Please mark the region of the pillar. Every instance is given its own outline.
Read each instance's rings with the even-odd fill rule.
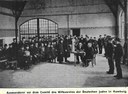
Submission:
[[[125,11],[124,12],[125,16],[124,14],[125,18],[125,40],[124,53],[124,63],[127,64],[128,64],[128,5],[127,0],[124,0],[125,2],[124,1],[125,5]]]

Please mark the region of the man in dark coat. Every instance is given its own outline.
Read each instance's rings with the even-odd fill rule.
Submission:
[[[114,51],[114,47],[112,43],[112,38],[109,38],[108,41],[106,48],[106,58],[108,59],[109,71],[107,71],[107,74],[113,74],[114,72],[114,63],[113,59]]]
[[[22,46],[18,52],[18,56],[17,61],[18,61],[18,65],[20,68],[21,69],[25,68],[24,67],[24,60],[25,62],[24,57],[24,46]]]
[[[18,45],[18,49],[21,49],[21,47],[26,47],[26,41],[25,37],[22,37],[22,40],[20,40]]]
[[[60,62],[58,63],[63,63],[63,55],[64,51],[63,44],[63,39],[60,39],[57,46],[57,54],[58,52],[57,60]]]
[[[31,44],[30,49],[30,53],[32,56],[32,63],[34,64],[38,63],[38,58],[39,50],[36,45],[38,44],[36,42],[34,46],[34,44]]]
[[[90,60],[92,60],[94,55],[94,51],[93,46],[91,42],[90,41],[87,45],[87,48],[85,50],[86,56],[85,54],[84,60],[85,62],[84,63],[86,67],[90,65],[89,64]]]
[[[105,51],[104,56],[106,56],[107,44],[107,37],[108,37],[105,33],[103,39],[102,37],[103,42],[104,50]],[[110,36],[109,35],[109,37],[110,37]]]
[[[100,34],[98,41],[99,50],[99,54],[102,54],[102,50],[103,44],[102,36]]]
[[[18,50],[18,46],[16,42],[16,38],[14,38],[12,44],[13,55],[13,59],[16,59],[17,57]]]
[[[12,44],[9,44],[9,48],[7,50],[7,58],[10,62],[13,58],[13,53]]]
[[[123,63],[124,64],[128,65],[128,39],[127,39],[124,44],[123,48],[124,50]]]
[[[67,58],[70,57],[70,50],[68,40],[67,35],[64,39],[63,46],[64,50],[64,54],[65,62],[67,62]]]
[[[120,39],[119,38],[115,38],[115,43],[116,43],[115,47],[114,56],[116,67],[117,75],[113,76],[117,78],[117,79],[121,79],[122,78],[122,74],[121,63],[121,59],[123,55],[123,49],[120,43]]]
[[[72,44],[72,40],[71,36],[68,36],[68,42],[71,46]]]

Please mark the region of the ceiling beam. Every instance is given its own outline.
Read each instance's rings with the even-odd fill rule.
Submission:
[[[115,17],[117,17],[117,13],[118,9],[116,8],[118,8],[117,1],[119,0],[114,1],[116,0],[105,0],[106,3]]]
[[[0,6],[8,9],[13,9],[13,10],[17,8],[19,9],[23,4],[27,2],[28,1],[20,1],[22,0],[18,1],[20,0],[14,0],[12,1],[8,0],[10,1],[0,0]],[[17,6],[19,7],[16,7]]]
[[[124,12],[125,10],[125,5],[122,4],[121,0],[119,0],[119,4],[120,6],[123,10]]]
[[[17,5],[17,0],[13,5],[12,7],[14,8],[11,9],[14,16],[15,17],[17,18],[18,21],[18,19],[22,13],[26,4],[26,1],[22,2],[19,7],[18,3]]]
[[[12,15],[10,15],[10,16],[14,15],[12,16],[17,17],[15,16],[20,17],[20,15],[21,15],[23,10],[25,6],[27,1],[25,0],[15,0],[7,1],[4,0],[0,1],[0,7],[6,8],[11,10],[12,11]],[[2,14],[7,14],[9,16],[9,14],[5,13]]]
[[[0,13],[0,14],[8,16],[14,17],[14,15],[9,13],[1,12]]]

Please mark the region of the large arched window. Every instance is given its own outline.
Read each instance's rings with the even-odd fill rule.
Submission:
[[[25,37],[27,39],[30,37],[35,37],[36,36],[40,37],[45,36],[52,36],[53,37],[57,35],[57,31],[58,27],[57,23],[54,22],[50,20],[45,19],[41,19],[37,18],[35,19],[34,19],[27,21],[24,23],[20,25],[20,38]]]
[[[125,33],[124,35],[125,28],[125,25],[124,12],[122,10],[119,16],[119,36],[121,39],[125,39],[124,38]]]

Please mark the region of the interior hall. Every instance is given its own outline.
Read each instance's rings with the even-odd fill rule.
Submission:
[[[72,88],[95,87],[124,87],[128,86],[128,0],[0,0],[0,88]]]

